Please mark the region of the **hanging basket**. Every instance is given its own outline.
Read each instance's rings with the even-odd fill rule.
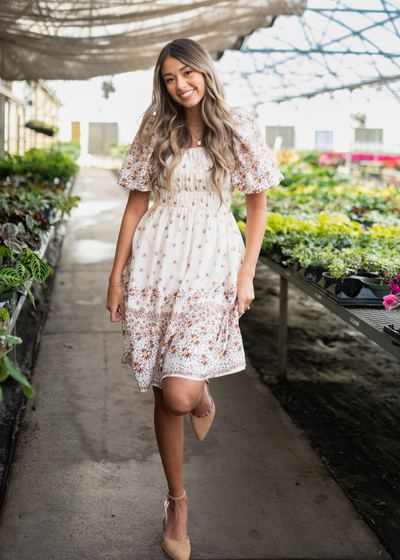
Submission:
[[[27,121],[29,122],[25,123],[25,127],[34,131],[38,133],[41,133],[51,137],[55,134],[57,133],[58,129],[57,127],[50,126],[43,123],[39,121]]]

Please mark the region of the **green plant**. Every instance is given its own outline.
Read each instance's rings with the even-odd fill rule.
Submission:
[[[302,161],[314,165],[318,165],[319,157],[320,153],[317,151],[313,151],[309,151],[299,152],[299,153],[302,157]]]
[[[121,159],[125,156],[126,153],[129,148],[129,145],[119,145],[115,142],[110,142],[107,147],[108,151],[112,157],[116,158]]]
[[[44,122],[37,119],[31,119],[25,123],[25,127],[35,130],[40,131],[44,131],[42,132],[47,133],[52,136],[53,135],[59,131],[58,127],[44,123]]]
[[[0,228],[0,246],[6,247],[10,249],[16,253],[20,253],[27,248],[27,242],[29,238],[29,234],[25,230],[24,225],[21,223],[16,224],[8,223],[3,223]]]
[[[38,255],[27,248],[24,253],[16,255],[8,247],[0,247],[0,294],[17,291],[23,294],[25,289],[33,305],[35,306],[34,296],[27,284],[28,281],[34,280],[40,283],[44,282],[49,275],[53,272],[49,265]],[[9,261],[3,264],[4,260]]]
[[[0,309],[0,383],[5,381],[9,375],[21,384],[24,395],[29,399],[35,396],[36,393],[28,381],[15,364],[9,359],[7,355],[11,350],[14,345],[23,343],[22,342],[21,338],[12,336],[7,333],[6,326],[11,321],[7,311],[3,306]],[[1,386],[0,388],[0,404],[3,400]]]
[[[75,162],[61,151],[54,147],[50,149],[33,149],[27,152],[23,155],[18,155],[10,156],[8,153],[0,164],[0,179],[5,179],[8,177],[21,183],[32,183],[38,185],[65,185],[72,176],[75,175],[79,168]]]
[[[75,162],[79,158],[81,151],[81,146],[79,142],[74,142],[70,141],[72,142],[62,142],[58,144],[58,148],[62,154],[66,156],[71,160]]]
[[[44,188],[40,188],[36,186],[16,187],[5,187],[0,193],[0,222],[5,221],[16,223],[23,222],[27,230],[35,234],[39,234],[48,229],[50,224],[43,217],[44,212],[49,213],[53,210],[60,211],[62,219],[65,214],[70,214],[72,208],[76,207],[80,197],[68,195],[61,189]],[[37,242],[33,245],[37,246]]]

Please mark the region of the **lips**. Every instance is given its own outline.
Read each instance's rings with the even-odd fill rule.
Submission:
[[[187,91],[189,92],[184,92],[184,94],[180,94],[179,97],[183,99],[187,99],[191,97],[193,94],[195,90],[193,89],[191,90]]]

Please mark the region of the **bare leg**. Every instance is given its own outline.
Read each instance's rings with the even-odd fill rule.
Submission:
[[[169,493],[176,498],[184,493],[183,482],[183,416],[195,408],[202,399],[204,382],[192,381],[180,378],[165,378],[161,389],[154,387],[155,405],[154,416],[156,437],[159,450],[168,484]],[[174,540],[182,540],[186,538],[187,509],[187,498],[177,501],[170,500],[168,508],[168,522],[164,533],[167,538]]]
[[[199,418],[203,418],[207,416],[211,413],[212,409],[212,402],[208,391],[205,383],[204,382],[202,398],[199,403],[191,412],[192,415]]]

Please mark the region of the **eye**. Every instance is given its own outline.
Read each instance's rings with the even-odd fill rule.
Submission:
[[[189,70],[184,73],[186,74],[190,74],[194,71],[191,70]]]

